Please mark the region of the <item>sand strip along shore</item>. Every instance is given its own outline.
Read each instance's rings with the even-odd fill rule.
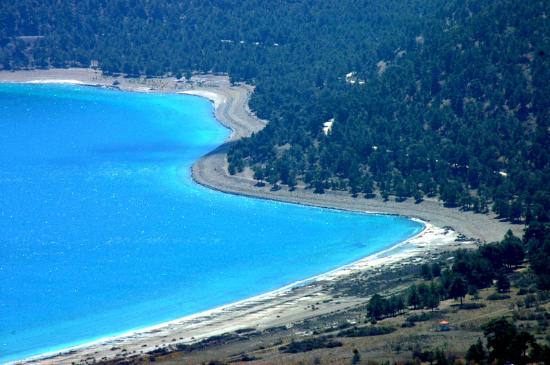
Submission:
[[[455,241],[458,233],[427,224],[424,230],[416,236],[392,247],[330,272],[300,281],[270,292],[210,310],[120,335],[101,339],[96,341],[15,362],[12,364],[58,364],[91,363],[103,360],[122,359],[136,355],[140,355],[159,348],[168,348],[181,343],[193,343],[203,339],[244,328],[254,328],[261,330],[276,326],[292,327],[294,323],[310,318],[354,307],[365,302],[364,298],[338,296],[337,300],[327,289],[330,284],[339,280],[347,280],[356,273],[374,272],[428,260],[440,253],[469,244]],[[316,307],[315,311],[310,310],[312,305]]]
[[[284,189],[274,192],[266,188],[258,188],[248,172],[234,177],[227,173],[226,153],[231,143],[263,128],[266,122],[255,117],[248,107],[248,101],[253,88],[245,85],[232,86],[226,76],[204,75],[195,76],[189,81],[183,81],[172,78],[151,78],[131,79],[104,76],[98,71],[87,69],[53,69],[10,72],[0,70],[0,82],[67,83],[117,88],[121,90],[142,92],[183,93],[206,97],[215,104],[215,117],[224,125],[233,131],[228,141],[196,162],[192,167],[195,181],[208,187],[225,192],[267,199],[332,208],[366,212],[375,212],[415,217],[427,222],[425,230],[417,236],[386,250],[339,269],[278,290],[222,307],[122,335],[100,340],[50,355],[24,361],[17,363],[66,364],[105,359],[123,358],[179,343],[189,343],[212,336],[246,327],[261,329],[279,325],[291,326],[293,322],[347,308],[363,303],[365,299],[350,297],[338,299],[338,303],[329,303],[313,313],[307,307],[312,304],[333,299],[326,289],[327,283],[336,280],[349,280],[353,273],[377,270],[429,259],[439,252],[455,249],[473,243],[457,242],[458,232],[481,241],[491,241],[500,239],[509,227],[520,235],[523,227],[498,221],[491,216],[462,212],[457,209],[444,208],[437,200],[427,200],[421,204],[388,202],[377,199],[354,198],[343,192],[328,192],[324,194],[314,194],[300,186],[294,193]],[[437,228],[450,225],[454,230]]]

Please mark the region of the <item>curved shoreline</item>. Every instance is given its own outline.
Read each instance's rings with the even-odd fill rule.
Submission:
[[[419,219],[442,227],[449,226],[466,236],[485,242],[496,241],[501,239],[509,228],[518,236],[523,236],[523,226],[497,220],[493,214],[479,214],[461,211],[457,208],[446,208],[438,201],[434,199],[427,199],[420,204],[416,204],[410,200],[398,203],[394,201],[384,202],[381,198],[367,199],[361,197],[353,198],[348,192],[327,191],[323,194],[315,194],[302,186],[291,192],[285,187],[273,192],[267,187],[258,187],[255,180],[245,174],[232,175],[228,173],[226,155],[231,143],[241,138],[249,136],[263,127],[265,122],[255,118],[248,109],[247,100],[242,97],[236,98],[232,95],[223,94],[224,102],[215,106],[215,115],[217,120],[233,131],[230,139],[223,144],[194,163],[192,167],[192,176],[195,182],[212,189],[227,193],[251,197],[319,207],[362,212],[398,215]],[[209,98],[198,91],[192,94]]]
[[[472,222],[466,213],[451,210],[453,214],[441,214],[449,209],[439,206],[438,202],[430,201],[410,207],[411,203],[387,203],[359,198],[336,192],[319,195],[303,189],[291,192],[282,189],[276,192],[255,187],[255,182],[245,176],[232,176],[227,173],[226,153],[231,143],[263,128],[267,122],[255,118],[248,108],[248,100],[253,89],[246,85],[231,86],[226,76],[200,76],[192,83],[181,85],[174,79],[148,79],[141,83],[131,79],[126,79],[113,86],[114,78],[102,76],[91,70],[73,69],[76,75],[70,70],[51,70],[61,73],[62,77],[50,75],[50,70],[42,71],[45,75],[41,77],[32,71],[9,73],[16,76],[6,81],[5,72],[0,72],[0,82],[69,83],[116,88],[127,91],[150,92],[174,92],[206,97],[214,103],[216,120],[232,130],[232,134],[226,142],[194,163],[192,167],[192,179],[201,185],[223,192],[259,198],[335,209],[384,214],[394,214],[420,218],[424,224],[424,229],[416,235],[387,249],[326,273],[296,282],[279,289],[206,311],[138,330],[14,362],[19,363],[59,363],[78,362],[87,357],[116,358],[122,354],[112,354],[112,348],[119,345],[134,351],[148,351],[168,346],[165,339],[185,335],[174,343],[187,343],[248,326],[265,327],[284,324],[286,318],[303,319],[313,315],[297,308],[294,312],[275,318],[274,313],[290,302],[302,302],[313,296],[316,302],[320,299],[315,295],[329,295],[322,292],[323,282],[343,279],[353,273],[371,268],[397,264],[402,261],[433,253],[434,249],[449,249],[457,237],[455,232],[435,227],[430,221],[439,226],[451,225],[463,234],[482,240],[500,239],[510,224],[495,224],[493,228],[488,229],[486,220],[497,221],[486,216],[476,215]],[[343,308],[357,303],[357,297],[342,301]],[[339,306],[332,306],[330,310],[337,310]],[[257,319],[258,312],[264,319]],[[128,356],[128,352],[121,357]]]
[[[248,307],[259,303],[273,301],[297,288],[305,287],[320,281],[333,281],[353,272],[362,271],[374,261],[379,260],[399,249],[405,247],[421,237],[432,227],[424,222],[414,218],[412,219],[425,225],[422,230],[413,236],[390,247],[345,265],[317,275],[288,284],[282,287],[210,309],[139,329],[127,331],[120,334],[104,337],[77,345],[70,346],[6,363],[6,365],[25,364],[31,363],[36,364],[56,364],[60,361],[66,362],[69,356],[82,351],[94,350],[103,348],[103,350],[129,340],[140,339],[155,343],[155,347],[147,350],[153,350],[158,347],[156,342],[149,336],[154,336],[159,332],[165,330],[171,331],[173,326],[184,326],[191,325],[196,321],[208,320],[216,316],[222,316],[227,311],[237,311],[242,307]],[[218,331],[190,338],[177,343],[193,343],[201,339],[224,333]],[[145,347],[140,342],[140,348]],[[235,330],[243,327],[236,326]],[[175,335],[172,331],[169,336]]]
[[[231,137],[223,144],[197,161],[192,167],[192,177],[199,184],[223,192],[252,197],[308,205],[354,211],[401,215],[409,217],[415,217],[439,226],[450,226],[466,236],[488,242],[500,240],[509,228],[520,237],[523,233],[523,226],[497,220],[493,214],[479,214],[461,211],[457,208],[446,208],[436,199],[428,199],[417,205],[410,200],[398,203],[394,201],[385,202],[379,198],[372,199],[352,198],[348,192],[328,191],[323,194],[316,194],[299,186],[293,193],[285,187],[277,191],[270,191],[269,187],[259,188],[249,174],[228,175],[225,155],[229,146],[237,140],[260,130],[265,126],[267,122],[256,118],[247,105],[253,89],[250,85],[231,85],[227,76],[211,75],[196,75],[189,81],[176,80],[175,78],[148,78],[132,79],[120,77],[104,76],[99,70],[73,68],[67,69],[34,70],[22,71],[0,71],[0,82],[68,82],[94,86],[111,87],[126,91],[174,93],[182,93],[205,97],[214,103],[216,119],[223,125],[232,130]]]

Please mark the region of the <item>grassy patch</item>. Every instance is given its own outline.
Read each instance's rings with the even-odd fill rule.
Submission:
[[[486,307],[486,304],[480,303],[465,303],[461,304],[455,304],[450,307],[454,307],[462,310],[473,310],[482,308]]]
[[[499,293],[493,293],[488,296],[487,295],[487,300],[489,300],[493,301],[498,300],[510,299],[510,295]]]

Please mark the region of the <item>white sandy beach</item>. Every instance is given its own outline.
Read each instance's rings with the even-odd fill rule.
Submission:
[[[261,329],[279,325],[292,326],[293,322],[351,307],[364,302],[364,298],[339,298],[337,303],[325,289],[327,283],[339,280],[348,280],[353,274],[427,260],[441,252],[472,245],[473,241],[461,242],[456,241],[459,232],[475,240],[486,241],[500,239],[507,229],[511,228],[520,233],[520,227],[501,222],[488,215],[476,215],[442,207],[437,201],[427,201],[421,204],[386,202],[375,199],[369,200],[338,193],[316,194],[302,189],[292,192],[282,189],[276,192],[256,187],[248,175],[232,176],[227,173],[226,151],[228,145],[224,144],[193,165],[193,177],[198,183],[221,191],[267,199],[357,211],[399,214],[418,218],[424,222],[425,228],[422,233],[385,251],[378,253],[336,270],[293,284],[281,289],[235,303],[115,337],[107,338],[53,354],[44,355],[16,363],[57,364],[79,363],[87,359],[101,360],[126,357],[181,343],[190,343],[215,335],[250,327]],[[102,76],[98,71],[86,69],[66,69],[8,72],[0,71],[0,82],[60,83],[114,87],[121,90],[145,92],[181,93],[205,97],[213,102],[217,119],[233,131],[229,141],[233,141],[261,130],[266,122],[255,118],[248,108],[248,99],[253,89],[246,85],[231,86],[227,77],[207,75],[193,77],[190,83],[170,78],[146,79],[127,79]],[[323,303],[314,313],[308,306],[319,302]],[[440,228],[451,225],[454,229]]]
[[[181,94],[192,95],[201,97],[205,98],[209,100],[213,103],[215,110],[219,109],[220,105],[225,102],[225,98],[221,94],[210,91],[204,90],[188,90],[179,92],[177,93]]]
[[[281,325],[291,327],[293,322],[300,321],[312,317],[352,307],[364,301],[364,299],[352,297],[339,299],[337,304],[333,302],[334,298],[324,289],[327,283],[347,277],[357,273],[372,270],[383,270],[390,267],[427,259],[427,254],[433,255],[454,245],[459,245],[455,241],[457,236],[456,232],[434,227],[427,223],[424,230],[414,237],[392,247],[330,272],[300,281],[274,291],[210,310],[121,335],[110,337],[52,353],[38,356],[14,363],[56,364],[78,362],[87,359],[103,360],[117,358],[121,359],[132,354],[142,354],[166,346],[173,346],[179,343],[192,343],[213,336],[245,328],[255,328],[259,330]],[[319,309],[313,312],[308,308],[315,304]],[[327,304],[318,305],[319,301]]]

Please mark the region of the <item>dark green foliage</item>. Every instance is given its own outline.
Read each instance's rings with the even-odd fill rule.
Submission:
[[[503,273],[499,273],[496,284],[497,290],[502,293],[504,292],[508,292],[510,288],[511,284],[510,281],[507,276]]]
[[[449,365],[450,363],[444,351],[440,349],[437,349],[435,353],[434,360],[433,364],[434,363],[436,365]]]
[[[235,332],[235,333],[240,334],[255,332],[256,332],[256,329],[254,328],[240,328],[242,329],[237,329]]]
[[[429,286],[424,283],[417,285],[413,285],[409,287],[406,293],[406,298],[408,305],[412,307],[413,309],[424,308],[434,309],[438,307],[442,296],[443,289],[439,285],[432,281]]]
[[[258,358],[254,356],[251,356],[245,353],[240,356],[239,361],[246,362],[248,362],[258,360]]]
[[[407,317],[406,320],[408,322],[414,323],[415,322],[421,322],[430,320],[434,318],[434,316],[433,312],[423,312],[420,314],[415,314]]]
[[[512,232],[509,229],[501,243],[500,241],[499,249],[502,256],[502,262],[506,267],[511,269],[516,267],[522,263],[524,259],[525,255],[523,246],[522,242],[520,238],[514,236]]]
[[[398,315],[398,314],[402,313],[405,308],[405,299],[401,296],[392,296],[387,299],[382,297],[378,293],[372,296],[367,305],[367,313],[369,317],[373,320],[381,319],[385,317]]]
[[[431,282],[429,286],[424,283],[417,285],[413,285],[408,288],[406,292],[400,295],[394,295],[386,299],[378,294],[372,296],[367,305],[367,312],[370,319],[374,321],[382,319],[386,317],[395,316],[403,313],[406,307],[406,303],[414,309],[423,308],[434,309],[438,307],[443,294],[443,288],[438,284]]]
[[[213,336],[192,344],[187,344],[179,343],[175,345],[176,351],[185,352],[191,352],[203,350],[209,347],[213,346],[217,346],[221,344],[240,341],[244,339],[238,334],[225,333],[220,335]]]
[[[316,338],[309,338],[299,341],[293,341],[286,346],[282,346],[278,349],[282,352],[289,353],[293,353],[308,352],[316,349],[323,348],[329,348],[342,347],[342,342],[334,340],[329,337],[318,337]]]
[[[484,332],[487,342],[487,346],[489,350],[489,361],[493,361],[499,364],[509,363],[520,364],[524,364],[539,360],[539,357],[543,350],[536,342],[533,336],[526,332],[520,331],[513,324],[502,318],[491,321],[484,326]]]
[[[421,273],[422,277],[426,280],[431,280],[433,277],[432,271],[430,265],[425,263],[421,267]]]
[[[543,96],[549,91],[542,81],[548,78],[547,59],[528,46],[535,37],[537,44],[548,44],[548,31],[544,30],[540,15],[548,4],[511,1],[494,2],[482,1],[473,6],[462,2],[441,3],[429,2],[433,12],[427,11],[423,22],[403,23],[406,35],[394,33],[395,42],[399,45],[364,60],[372,66],[355,65],[358,77],[366,79],[365,85],[344,85],[328,81],[313,83],[322,87],[309,89],[307,95],[314,97],[300,106],[293,104],[298,111],[285,119],[284,113],[270,113],[270,119],[279,118],[276,127],[236,146],[231,153],[244,153],[252,164],[268,164],[272,163],[257,152],[268,139],[275,145],[291,144],[288,153],[298,161],[297,175],[319,192],[319,186],[347,187],[354,196],[361,191],[361,181],[367,179],[376,181],[375,186],[386,201],[392,193],[399,202],[413,196],[419,202],[424,194],[431,196],[438,194],[446,205],[485,213],[490,205],[500,215],[513,221],[543,217],[549,208],[548,187],[544,182],[548,175],[548,131],[544,129],[548,122],[548,104]],[[327,137],[320,133],[322,122],[332,117],[336,119],[331,133]],[[387,66],[383,72],[372,65],[382,60]],[[525,69],[538,72],[526,80]],[[303,136],[297,137],[289,132],[303,131]],[[515,106],[511,112],[507,105],[512,99]],[[536,98],[537,107],[527,105]],[[320,142],[311,147],[312,140]],[[536,83],[538,91],[531,89]],[[391,22],[399,21],[397,15]]]
[[[523,262],[524,258],[524,245],[520,239],[516,237],[509,231],[501,242],[483,245],[477,251],[469,251],[461,250],[457,251],[455,261],[452,269],[452,273],[447,273],[444,282],[444,286],[449,288],[454,278],[453,274],[460,276],[466,281],[467,285],[477,288],[485,288],[491,286],[494,279],[500,278],[506,280],[504,271],[511,270],[515,268]]]
[[[367,313],[370,318],[375,319],[379,319],[387,313],[388,309],[388,305],[387,301],[378,294],[376,294],[371,297],[367,306]]]
[[[418,348],[414,350],[412,355],[414,359],[417,359],[423,362],[429,362],[430,364],[441,365],[448,365],[449,361],[446,356],[444,351],[440,349],[436,349],[435,351],[422,351]]]
[[[518,296],[522,296],[527,294],[529,292],[528,289],[524,288],[520,288],[517,293]]]
[[[509,290],[511,285],[508,275],[515,268],[523,262],[525,256],[524,249],[530,241],[534,251],[529,251],[529,260],[532,256],[536,263],[533,268],[542,289],[550,276],[549,263],[550,251],[545,254],[543,242],[550,237],[550,230],[545,224],[530,223],[523,241],[508,231],[501,242],[482,245],[475,251],[458,250],[451,268],[442,271],[440,265],[421,265],[421,273],[423,277],[439,276],[431,282],[429,286],[424,283],[410,286],[406,293],[407,302],[413,309],[422,308],[436,308],[439,304],[439,300],[449,298],[459,299],[464,309],[475,309],[480,307],[475,303],[468,304],[464,308],[463,300],[466,294],[474,295],[478,289],[492,286],[495,279],[499,292],[505,292]],[[487,298],[493,300],[505,299],[499,294],[493,294]]]
[[[484,364],[487,358],[487,354],[484,347],[482,341],[481,343],[481,339],[478,338],[478,340],[475,344],[471,345],[466,354],[466,360],[475,364]]]
[[[529,295],[526,295],[523,301],[523,303],[526,308],[530,308],[536,305],[537,301],[537,300],[536,296],[532,294],[527,294]]]
[[[80,66],[88,67],[94,59],[105,74],[123,73],[130,76],[170,74],[190,78],[191,71],[228,73],[232,82],[246,81],[256,86],[251,102],[252,109],[271,123],[261,132],[234,145],[229,152],[229,173],[241,172],[247,164],[265,169],[264,180],[294,188],[300,180],[318,194],[330,189],[347,190],[356,196],[372,197],[379,194],[386,201],[392,194],[399,202],[413,197],[417,203],[425,196],[439,196],[446,205],[483,213],[491,207],[502,217],[514,221],[547,220],[550,209],[550,159],[549,116],[550,102],[549,31],[544,14],[550,14],[550,2],[542,1],[377,0],[349,0],[321,2],[302,0],[235,0],[213,1],[143,0],[85,1],[22,0],[0,2],[0,68],[8,69]],[[322,131],[322,124],[334,117],[334,126],[327,136]],[[344,75],[355,72],[350,79]]]
[[[463,304],[463,299],[467,293],[468,288],[466,282],[462,277],[458,276],[453,279],[453,280],[449,289],[449,296],[452,298],[456,299],[460,299],[460,303]]]
[[[433,277],[439,277],[441,274],[441,268],[440,264],[436,262],[431,265],[431,272]]]
[[[421,303],[421,299],[416,285],[412,285],[408,290],[407,295],[407,301],[408,305],[413,307],[413,309],[417,309]]]
[[[392,327],[352,327],[354,328],[347,329],[338,333],[338,337],[363,337],[376,336],[388,334],[394,332],[396,329]]]
[[[546,223],[534,223],[527,228],[524,237],[524,242],[528,249],[528,257],[531,268],[537,276],[537,284],[540,289],[546,290],[550,289],[550,224]]]

